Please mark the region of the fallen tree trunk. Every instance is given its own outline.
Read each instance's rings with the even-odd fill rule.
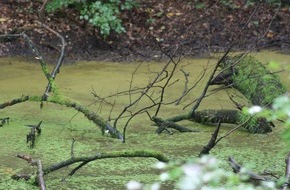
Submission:
[[[157,133],[161,133],[166,128],[171,128],[181,132],[198,132],[197,130],[189,129],[181,126],[175,123],[175,118],[179,121],[184,120],[189,120],[194,122],[206,124],[210,123],[214,124],[219,122],[222,123],[240,125],[247,130],[252,133],[264,133],[271,132],[273,126],[272,122],[268,122],[265,118],[262,117],[252,116],[241,111],[237,110],[217,110],[210,109],[206,110],[196,111],[192,114],[182,115],[166,120],[160,119],[162,118],[153,117],[153,120],[158,127]]]
[[[195,122],[202,123],[219,123],[217,122],[232,124],[241,125],[250,132],[253,133],[264,133],[271,132],[274,125],[270,122],[269,122],[264,118],[262,117],[252,116],[241,111],[237,110],[212,110],[208,110],[197,111],[193,113],[189,119]]]

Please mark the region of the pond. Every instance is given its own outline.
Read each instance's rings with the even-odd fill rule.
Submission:
[[[172,136],[164,132],[158,136],[155,132],[156,128],[145,113],[134,118],[128,127],[126,134],[126,143],[121,143],[121,141],[101,134],[101,130],[92,122],[88,121],[82,114],[70,108],[45,102],[42,109],[38,102],[26,102],[0,110],[0,118],[10,117],[10,122],[0,128],[0,147],[1,151],[0,164],[0,189],[39,189],[28,182],[19,182],[9,179],[13,173],[26,173],[33,174],[37,169],[16,157],[17,154],[24,154],[40,159],[45,167],[70,158],[73,139],[74,141],[73,152],[75,156],[83,156],[119,150],[152,150],[161,152],[172,160],[191,158],[196,157],[209,140],[214,130],[213,126],[189,122],[182,122],[183,126],[201,131],[194,133],[182,133],[175,131]],[[115,96],[108,100],[115,104],[113,108],[108,104],[101,103],[92,95],[92,91],[96,92],[99,96],[104,97],[123,91],[137,87],[145,87],[166,62],[123,63],[93,62],[80,61],[71,65],[64,65],[56,78],[56,83],[64,95],[75,100],[93,110],[106,120],[110,118],[115,118],[130,101],[130,96]],[[67,174],[78,165],[71,166],[49,174],[45,177],[47,189],[125,189],[125,184],[131,179],[148,184],[154,183],[158,178],[160,172],[153,167],[157,160],[150,158],[118,158],[98,160],[90,163],[68,178]],[[231,170],[226,161],[229,156],[234,156],[240,163],[258,173],[269,171],[277,175],[284,175],[285,159],[287,152],[284,144],[280,137],[283,127],[279,122],[270,134],[250,134],[243,130],[237,131],[221,141],[210,153],[223,161],[221,167]],[[0,58],[0,104],[25,95],[43,95],[47,83],[46,79],[41,70],[40,65],[33,61],[22,58]],[[192,106],[191,101],[199,97],[219,55],[215,55],[211,58],[193,59],[186,58],[181,60],[180,64],[164,97],[165,102],[169,102],[181,96],[183,91],[185,78],[180,68],[188,73],[189,86],[193,86],[205,71],[204,76],[186,98],[177,105],[171,104],[162,106],[159,117],[165,118],[188,112]],[[216,91],[217,85],[209,89],[210,94],[200,105],[199,109],[234,109],[235,105],[229,100],[226,90]],[[290,55],[281,54],[276,52],[251,53],[263,63],[274,62],[280,63],[283,68],[288,67],[288,72],[278,72],[281,80],[290,89],[289,76]],[[31,149],[26,142],[26,136],[30,129],[24,125],[36,124],[42,120],[42,134],[37,138],[35,148]],[[223,125],[220,134],[224,134],[234,127],[231,125]],[[118,124],[118,129],[122,131],[127,118],[123,118]],[[137,109],[148,104],[148,100],[143,100],[134,108]],[[238,92],[230,91],[239,97],[236,101],[246,102]],[[280,68],[269,68],[276,72],[282,69]],[[137,98],[132,93],[131,98]],[[135,68],[140,64],[139,69]]]

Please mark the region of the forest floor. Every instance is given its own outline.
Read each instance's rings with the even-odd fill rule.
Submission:
[[[282,5],[278,10],[276,5],[270,5],[265,3],[252,5],[246,4],[247,1],[237,0],[227,5],[221,1],[213,1],[209,0],[203,1],[165,0],[138,0],[140,6],[130,11],[121,12],[121,17],[127,33],[119,34],[113,33],[105,39],[99,34],[97,29],[90,26],[79,18],[78,12],[72,8],[68,8],[55,13],[45,15],[44,23],[63,35],[67,41],[66,61],[88,60],[129,61],[159,59],[163,57],[165,52],[176,55],[181,54],[189,56],[204,56],[214,52],[226,51],[233,44],[233,50],[243,50],[253,48],[257,50],[268,49],[282,50],[289,53],[290,45],[290,8]],[[43,29],[36,27],[38,18],[37,10],[42,6],[38,1],[19,1],[9,0],[0,2],[0,34],[25,32],[45,56],[56,59],[60,50],[60,40],[53,34]],[[20,39],[1,38],[0,43],[0,56],[33,56],[26,42]]]

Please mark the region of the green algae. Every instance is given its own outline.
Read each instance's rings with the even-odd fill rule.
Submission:
[[[181,133],[175,132],[173,136],[163,133],[159,135],[155,134],[156,127],[143,115],[132,121],[127,131],[127,139],[125,145],[116,139],[100,134],[99,129],[83,115],[63,105],[58,105],[45,102],[41,110],[38,102],[26,102],[0,110],[0,117],[11,117],[11,122],[0,129],[0,145],[1,149],[0,166],[0,189],[38,189],[30,183],[22,181],[20,182],[9,179],[12,173],[34,173],[36,168],[28,165],[25,161],[19,160],[15,155],[19,153],[31,155],[32,157],[41,159],[45,167],[70,158],[72,141],[75,140],[74,149],[74,156],[85,156],[98,153],[115,151],[138,150],[147,150],[161,152],[167,157],[173,160],[184,159],[197,156],[202,147],[206,145],[214,129],[213,127],[190,122],[181,122],[185,127],[199,129],[201,133]],[[111,158],[91,162],[68,178],[67,175],[77,164],[46,175],[47,189],[125,189],[125,183],[132,179],[149,184],[157,181],[159,172],[154,167],[157,160],[152,158]],[[81,63],[70,66],[64,66],[55,82],[61,90],[63,95],[79,101],[82,105],[88,105],[95,100],[90,94],[92,87],[100,94],[104,96],[119,91],[127,89],[131,74],[136,66],[134,64],[102,63]],[[224,161],[221,166],[231,170],[226,161],[229,156],[233,156],[244,165],[257,172],[262,172],[266,169],[272,171],[280,175],[284,175],[284,159],[287,151],[280,137],[282,126],[278,124],[273,133],[266,135],[250,135],[242,130],[231,135],[220,142],[211,153]],[[47,83],[45,78],[39,69],[39,65],[31,64],[12,59],[0,59],[0,67],[3,72],[0,76],[0,89],[4,89],[5,93],[0,95],[0,102],[19,97],[23,94],[35,94],[41,96]],[[221,92],[209,97],[201,104],[202,108],[220,108],[234,107],[227,97],[226,93]],[[206,82],[202,82],[189,97],[177,107],[172,105],[162,109],[162,118],[182,113],[183,106],[198,95]],[[35,148],[31,150],[26,143],[26,135],[30,130],[23,125],[36,124],[43,119],[42,134],[37,138]],[[154,71],[162,66],[158,63],[150,63],[139,70],[135,80],[135,86],[145,84],[150,80],[148,66]],[[184,60],[184,67],[191,72],[192,81],[197,77],[199,72],[203,70],[206,60]],[[88,108],[97,112],[102,118],[107,118],[110,108],[104,106],[100,111],[99,104],[88,106]],[[118,97],[116,108],[112,114],[114,116],[129,102],[127,97]],[[170,89],[168,97],[179,97],[183,89],[183,84]],[[224,134],[233,127],[225,124],[221,129],[220,134]],[[122,130],[122,120],[118,127]],[[13,78],[9,75],[13,70]],[[10,61],[12,65],[6,64]],[[17,84],[21,80],[21,85]]]

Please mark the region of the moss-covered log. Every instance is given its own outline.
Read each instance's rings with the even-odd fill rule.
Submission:
[[[272,122],[268,122],[265,118],[262,117],[252,116],[241,111],[237,110],[218,110],[208,109],[206,110],[195,111],[194,114],[189,114],[177,116],[166,120],[156,117],[152,118],[156,125],[158,126],[157,133],[160,133],[168,128],[174,129],[180,132],[198,132],[198,130],[189,129],[177,124],[175,122],[183,120],[189,120],[194,122],[207,124],[211,123],[214,124],[219,122],[224,123],[231,124],[240,125],[247,130],[252,133],[264,133],[271,132],[273,126]]]
[[[249,115],[237,110],[203,110],[201,111],[196,111],[189,119],[195,122],[202,123],[219,123],[217,122],[232,124],[241,125],[250,132],[253,133],[264,133],[271,132],[272,130],[272,123],[267,121],[266,119],[262,117],[258,117]]]
[[[255,58],[251,56],[240,57],[242,56],[227,57],[221,65],[223,72],[214,78],[211,82],[211,84],[218,84],[231,85],[242,93],[251,103],[255,105],[266,106],[270,106],[274,99],[279,96],[286,92],[286,87],[282,84],[277,76],[269,71],[264,65]]]
[[[103,119],[93,111],[89,110],[87,107],[82,105],[75,101],[71,100],[71,99],[60,96],[53,96],[44,101],[57,104],[73,108],[78,111],[84,114],[87,118],[88,119],[92,121],[98,126],[101,128],[103,135],[106,129],[107,130],[108,130],[110,135],[123,141],[123,135],[115,128],[111,126]],[[28,101],[32,101],[41,102],[41,105],[43,100],[42,97],[38,96],[22,96],[21,98],[17,98],[7,102],[0,104],[0,109],[4,109],[5,107],[12,106],[16,104],[21,103]]]
[[[157,152],[149,151],[145,150],[141,151],[136,150],[138,151],[123,151],[104,153],[98,153],[94,155],[90,156],[79,157],[71,158],[67,160],[58,163],[46,168],[43,170],[44,174],[45,175],[52,172],[57,170],[68,166],[72,164],[81,162],[82,163],[86,164],[92,161],[99,160],[99,159],[118,158],[137,158],[135,157],[142,158],[140,157],[147,158],[154,158],[162,162],[167,162],[170,160],[162,154]]]

